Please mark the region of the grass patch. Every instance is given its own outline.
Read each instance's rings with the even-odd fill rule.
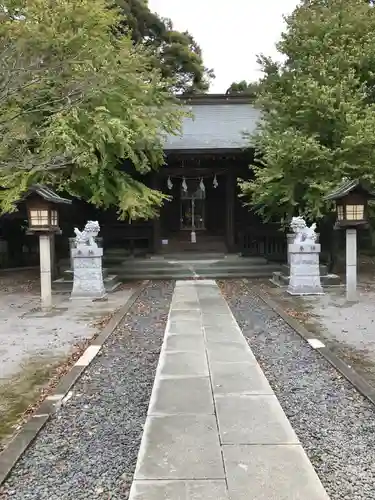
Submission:
[[[55,358],[47,360],[41,356],[30,360],[21,366],[21,371],[11,379],[0,384],[0,449],[3,448],[7,441],[15,431],[18,425],[22,420],[25,413],[31,405],[37,403],[44,389],[54,374],[62,359]]]

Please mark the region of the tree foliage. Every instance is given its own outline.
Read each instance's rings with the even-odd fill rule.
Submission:
[[[182,112],[170,94],[170,85],[153,65],[153,58],[143,46],[135,46],[129,35],[119,36],[113,26],[118,26],[123,17],[116,9],[110,9],[104,0],[3,0],[0,27],[0,131],[2,138],[0,145],[0,162],[1,210],[10,211],[28,185],[37,182],[49,184],[76,196],[80,196],[99,207],[118,206],[120,218],[151,217],[163,201],[164,195],[145,186],[141,181],[142,175],[163,164],[163,134],[178,132]],[[132,169],[120,168],[123,161],[132,165]]]
[[[241,94],[249,96],[256,98],[259,93],[260,89],[260,82],[248,82],[245,80],[238,82],[233,82],[227,90],[226,93],[228,95],[236,95]]]
[[[214,76],[213,71],[204,66],[201,49],[189,32],[181,32],[174,30],[171,20],[165,19],[150,11],[147,0],[116,0],[125,16],[121,24],[122,28],[126,33],[130,30],[133,41],[146,46],[153,53],[155,67],[160,69],[164,78],[173,79],[174,84],[172,90],[176,93],[189,93],[206,92],[209,88],[210,82]]]
[[[255,204],[259,213],[266,219],[271,217],[286,218],[299,212],[311,218],[320,217],[326,209],[323,200],[324,194],[345,177],[360,178],[371,183],[375,183],[375,40],[373,34],[375,30],[375,9],[362,0],[305,0],[287,20],[287,28],[278,45],[279,52],[284,55],[286,62],[279,64],[264,56],[260,57],[259,61],[265,74],[258,103],[264,111],[264,118],[252,140],[257,152],[257,161],[253,167],[255,176],[254,181],[240,183],[245,199],[251,204]]]

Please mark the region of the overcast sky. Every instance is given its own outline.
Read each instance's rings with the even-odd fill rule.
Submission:
[[[277,52],[274,47],[283,29],[283,14],[290,14],[299,2],[298,0],[232,0],[228,1],[208,0],[149,0],[150,9],[157,12],[163,17],[171,18],[176,29],[180,31],[188,30],[194,37],[203,50],[204,61],[206,66],[214,69],[216,77],[209,92],[223,93],[233,81],[254,80],[259,77],[259,71],[256,62],[256,54],[263,53],[276,56]]]

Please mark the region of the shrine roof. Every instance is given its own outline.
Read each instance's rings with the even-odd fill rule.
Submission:
[[[193,116],[183,118],[181,135],[167,135],[165,145],[165,151],[188,150],[221,149],[243,149],[249,146],[249,138],[244,135],[254,133],[259,122],[261,113],[251,102],[248,96],[236,95],[208,94],[193,96],[184,100],[184,104]]]

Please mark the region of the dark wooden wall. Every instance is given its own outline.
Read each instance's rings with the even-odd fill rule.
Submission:
[[[265,226],[257,215],[243,206],[236,183],[237,178],[249,179],[251,175],[249,165],[252,160],[252,152],[210,153],[194,152],[196,153],[171,153],[166,155],[166,165],[160,171],[142,178],[145,183],[172,196],[171,201],[164,203],[159,220],[139,221],[133,222],[119,221],[115,209],[104,210],[98,209],[83,201],[75,200],[71,206],[61,206],[60,211],[60,225],[63,235],[56,238],[56,258],[68,257],[69,251],[68,238],[74,236],[74,227],[83,228],[87,220],[99,220],[104,248],[113,248],[130,249],[139,248],[149,252],[157,250],[157,241],[180,229],[180,193],[182,176],[199,178],[203,176],[206,189],[206,227],[208,232],[228,238],[228,227],[233,233],[233,251],[242,251],[246,245],[251,247],[251,252],[260,252],[264,245],[253,244],[255,240],[264,241],[266,230],[280,239],[281,235],[274,226]],[[26,236],[23,227],[27,214],[21,211],[10,218],[0,218],[0,238],[7,240],[13,266],[38,264],[38,242],[36,237]],[[232,221],[228,226],[228,201],[232,197]],[[167,190],[167,177],[170,176],[174,185],[172,191]],[[212,183],[216,172],[218,186],[215,190]],[[25,253],[25,246],[31,250]]]

